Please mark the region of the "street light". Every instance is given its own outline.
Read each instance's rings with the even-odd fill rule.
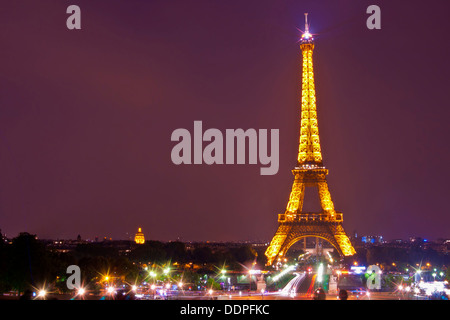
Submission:
[[[44,299],[47,293],[45,289],[41,289],[40,291],[39,289],[38,296],[39,298]]]
[[[85,294],[85,289],[83,288],[79,288],[77,292],[77,295],[82,296]]]

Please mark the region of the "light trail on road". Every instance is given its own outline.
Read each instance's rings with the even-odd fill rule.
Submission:
[[[294,273],[295,275],[295,277],[284,287],[280,293],[281,295],[286,296],[295,296],[297,292],[297,288],[302,282],[305,278],[306,277],[306,273],[304,272],[302,273]]]

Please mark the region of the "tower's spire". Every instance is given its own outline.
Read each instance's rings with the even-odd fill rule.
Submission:
[[[308,13],[303,14],[305,15],[305,33],[308,34],[309,34],[309,29],[307,21],[307,17]]]
[[[313,40],[312,37],[312,36],[309,32],[309,27],[307,18],[308,14],[309,13],[305,13],[305,30],[301,38],[302,38],[302,42],[311,42]]]
[[[305,13],[305,26],[306,28],[301,40],[300,47],[302,51],[303,61],[302,68],[301,116],[299,150],[298,157],[298,166],[309,165],[313,164],[319,166],[323,166],[320,142],[319,135],[316,106],[316,98],[314,81],[313,60],[313,51],[314,47],[313,38],[309,32],[309,28],[307,22],[307,13]]]

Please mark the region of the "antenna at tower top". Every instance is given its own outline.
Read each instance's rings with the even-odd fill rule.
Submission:
[[[302,36],[301,37],[302,41],[310,42],[314,39],[312,39],[312,35],[309,32],[309,27],[307,17],[308,13],[304,13],[305,17],[305,29]]]
[[[305,17],[305,33],[309,33],[309,29],[308,25],[307,18],[308,13],[304,13]]]

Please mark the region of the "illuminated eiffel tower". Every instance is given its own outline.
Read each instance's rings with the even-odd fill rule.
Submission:
[[[294,175],[294,181],[285,213],[278,215],[278,228],[272,240],[265,253],[268,260],[267,264],[272,265],[276,258],[282,258],[291,246],[302,238],[313,237],[324,239],[331,243],[337,250],[341,256],[350,256],[356,253],[342,226],[343,216],[342,212],[336,212],[330,194],[326,178],[328,171],[323,165],[318,128],[312,54],[314,47],[313,38],[309,31],[307,20],[307,14],[305,14],[305,31],[302,36],[300,46],[303,58],[302,74],[301,123],[297,166],[292,171]],[[322,212],[302,212],[305,187],[317,187],[319,195]]]

